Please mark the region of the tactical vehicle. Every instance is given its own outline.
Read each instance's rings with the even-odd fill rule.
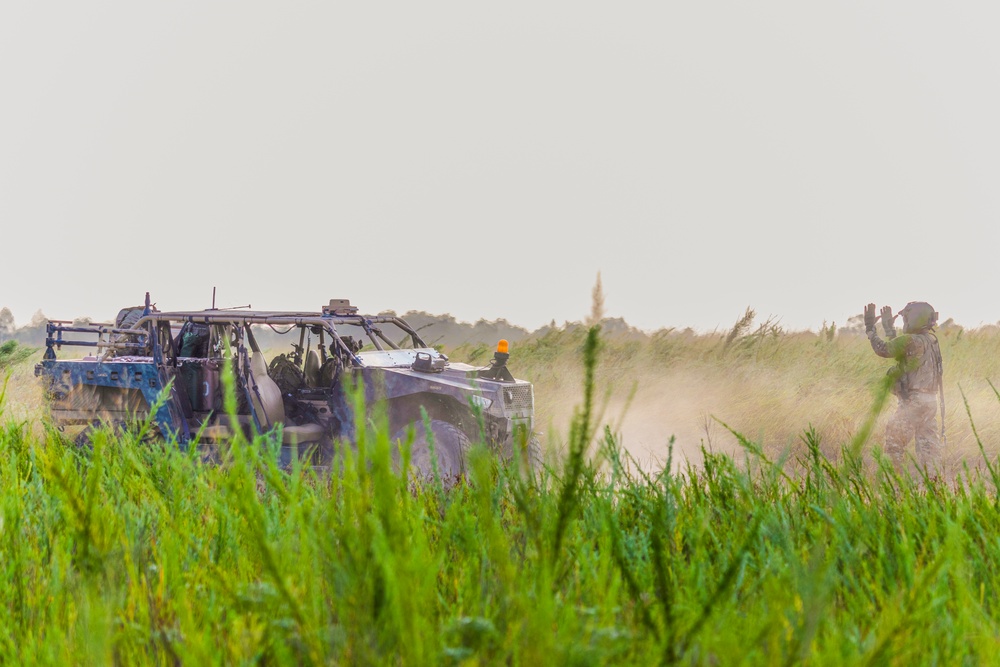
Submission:
[[[513,378],[506,366],[509,354],[502,340],[490,366],[484,368],[453,362],[426,342],[399,316],[363,316],[346,300],[332,300],[318,312],[283,312],[225,309],[160,313],[151,303],[147,292],[145,305],[123,309],[114,324],[75,324],[64,321],[48,321],[45,355],[34,371],[46,386],[52,420],[61,428],[83,429],[79,439],[86,440],[88,429],[102,424],[123,427],[148,417],[151,407],[162,401],[151,419],[157,433],[186,448],[194,444],[200,448],[231,439],[238,429],[247,434],[280,431],[283,462],[306,451],[317,461],[329,460],[339,446],[354,442],[356,417],[351,387],[360,387],[367,410],[386,415],[391,433],[399,441],[414,427],[412,464],[425,472],[431,469],[431,447],[422,414],[426,413],[439,471],[444,475],[461,475],[468,442],[482,439],[502,457],[515,457],[537,466],[539,451],[533,432],[533,389],[531,383]],[[222,372],[227,366],[232,369],[238,406],[235,420],[223,410]],[[67,346],[92,346],[93,353],[80,359],[59,359],[57,353]],[[274,345],[284,345],[284,351],[265,357]]]

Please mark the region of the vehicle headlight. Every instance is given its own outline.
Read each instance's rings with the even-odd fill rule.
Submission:
[[[480,408],[485,411],[489,409],[493,402],[492,400],[476,394],[472,394],[469,398],[470,402],[474,405]]]

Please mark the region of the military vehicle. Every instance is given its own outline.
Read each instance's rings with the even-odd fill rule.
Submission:
[[[307,451],[315,462],[328,461],[339,446],[354,442],[357,421],[351,387],[360,387],[367,411],[386,415],[393,438],[400,441],[413,427],[412,466],[426,473],[432,469],[430,438],[441,475],[461,475],[469,442],[483,440],[500,456],[538,465],[539,445],[533,434],[533,389],[531,383],[513,378],[506,365],[509,357],[506,341],[501,341],[490,365],[482,368],[452,361],[424,341],[417,332],[398,316],[364,316],[347,300],[332,300],[318,312],[296,312],[217,309],[160,313],[146,296],[145,305],[121,310],[114,324],[76,324],[54,320],[47,323],[46,352],[34,371],[46,386],[51,416],[56,426],[81,431],[77,437],[86,441],[90,429],[103,425],[124,428],[148,417],[152,406],[159,404],[151,420],[157,435],[176,441],[183,449],[193,445],[203,449],[231,439],[238,430],[246,434],[280,432],[284,464]],[[238,406],[234,419],[223,410],[223,368],[232,368]],[[67,346],[94,347],[93,353],[77,359],[59,359],[57,353]],[[283,352],[272,351],[273,345],[285,345]],[[429,418],[429,435],[422,414]]]

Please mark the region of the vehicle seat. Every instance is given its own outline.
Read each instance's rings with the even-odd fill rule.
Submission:
[[[230,441],[238,431],[248,437],[252,430],[252,418],[248,415],[236,415],[234,420],[224,413],[220,414],[216,413],[212,418],[211,422],[198,429],[196,432],[200,433],[200,441],[213,442]]]
[[[338,378],[339,373],[341,369],[341,363],[339,358],[335,356],[330,356],[323,364],[320,370],[319,377],[319,386],[326,388],[333,387]]]
[[[320,365],[319,356],[316,350],[310,350],[306,355],[304,365],[304,377],[306,386],[314,388],[319,386],[320,374]]]
[[[318,442],[324,435],[324,427],[311,423],[299,426],[285,423],[285,414],[281,390],[267,372],[266,364],[262,354],[255,352],[250,361],[250,369],[253,382],[250,388],[251,400],[255,412],[261,422],[261,429],[268,432],[278,424],[283,424],[283,444]],[[256,383],[256,392],[252,385]]]

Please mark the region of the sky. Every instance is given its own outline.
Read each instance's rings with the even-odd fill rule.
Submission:
[[[908,300],[930,301],[942,316],[971,327],[1000,321],[996,259],[1000,238],[1000,45],[998,3],[862,2],[339,2],[74,2],[0,3],[0,300],[22,325],[38,310],[53,318],[112,318],[120,307],[140,303],[146,290],[164,311],[210,307],[213,286],[220,306],[317,310],[331,298],[349,298],[364,311],[448,313],[463,321],[502,318],[529,328],[587,318],[595,278],[600,272],[607,314],[649,331],[663,327],[727,328],[749,307],[793,330],[844,322],[869,302],[901,308]]]

